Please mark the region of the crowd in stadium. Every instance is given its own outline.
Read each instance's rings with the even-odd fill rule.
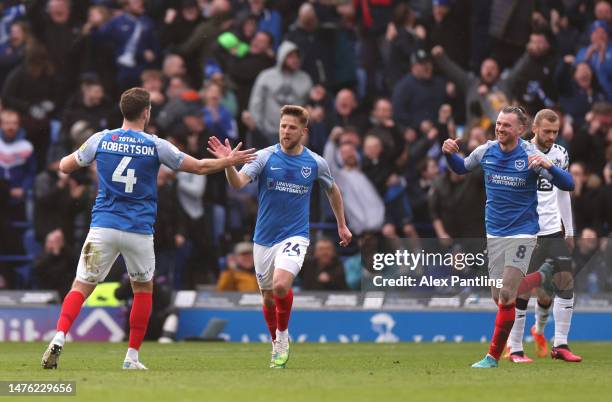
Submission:
[[[576,291],[593,292],[612,290],[612,269],[598,253],[600,239],[609,237],[612,221],[612,2],[608,0],[178,0],[4,0],[0,2],[0,288],[51,288],[64,294],[70,287],[97,190],[94,168],[69,175],[58,172],[59,161],[97,131],[121,126],[118,97],[126,89],[139,85],[150,92],[153,109],[147,132],[163,137],[194,157],[210,157],[205,148],[210,135],[260,148],[277,143],[280,108],[286,104],[304,105],[311,115],[306,146],[325,157],[343,195],[348,224],[356,239],[374,234],[389,238],[484,238],[484,190],[482,172],[459,177],[448,170],[439,145],[447,138],[460,137],[464,155],[494,137],[494,124],[498,111],[507,104],[521,104],[532,117],[540,108],[553,108],[562,118],[558,142],[568,149],[576,188],[572,195],[576,237],[575,264],[590,262],[589,270],[576,279]],[[217,284],[219,290],[258,290],[253,271],[252,240],[257,200],[254,184],[241,191],[229,190],[223,172],[208,176],[174,172],[162,166],[158,178],[158,217],[155,229],[156,275],[170,279],[175,289],[191,289],[200,284]],[[338,249],[333,215],[320,190],[314,192],[311,215],[313,242],[299,285],[304,289],[359,289],[361,274],[358,240],[348,251]]]

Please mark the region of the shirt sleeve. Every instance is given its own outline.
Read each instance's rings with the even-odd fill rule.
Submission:
[[[333,186],[334,180],[331,173],[330,168],[326,160],[318,155],[314,154],[315,158],[318,168],[318,175],[317,179],[322,187],[328,191]]]
[[[464,167],[468,170],[474,170],[479,166],[482,159],[486,151],[490,147],[489,142],[486,143],[479,146],[467,156],[464,160]]]
[[[263,170],[271,154],[271,153],[268,149],[264,149],[256,152],[256,159],[244,165],[240,171],[240,173],[244,173],[250,178],[252,182],[256,180],[259,176]]]
[[[94,134],[86,141],[80,146],[76,153],[75,158],[79,166],[83,167],[88,166],[94,161],[99,143],[103,137],[106,133],[106,131],[102,131]]]
[[[173,170],[177,170],[180,166],[186,155],[182,152],[175,146],[166,140],[158,138],[155,139],[159,160],[160,162],[168,167]]]

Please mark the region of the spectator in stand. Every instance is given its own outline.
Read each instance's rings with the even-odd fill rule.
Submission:
[[[338,146],[337,142],[343,131],[337,129],[332,131],[324,149],[324,157],[328,163],[332,174],[342,191],[347,222],[351,232],[357,235],[370,231],[380,231],[384,222],[385,209],[384,204],[375,187],[361,170],[359,166],[359,159],[355,143],[342,140]],[[339,153],[339,159],[337,159],[337,153]]]
[[[275,49],[280,45],[282,38],[282,22],[281,15],[276,11],[265,7],[265,0],[248,0],[248,4],[245,5],[242,10],[239,11],[237,17],[240,20],[249,15],[252,15],[256,17],[258,21],[257,30],[268,32],[272,36]]]
[[[62,138],[65,142],[64,144],[71,148],[69,133],[75,123],[79,121],[84,121],[96,132],[111,127],[117,126],[121,121],[120,113],[114,103],[106,96],[104,88],[98,77],[94,74],[84,74],[81,79],[80,90],[69,99],[63,114],[61,122]]]
[[[598,207],[598,188],[602,181],[594,174],[590,175],[584,164],[580,162],[573,162],[570,166],[569,170],[575,183],[575,189],[571,194],[572,206],[576,231],[581,231],[588,227],[597,227],[598,221],[596,223]]]
[[[207,128],[208,132],[223,141],[226,139],[234,140],[238,138],[237,126],[236,122],[226,108],[220,104],[222,94],[220,86],[213,82],[205,84],[203,97],[205,105],[203,109],[204,122]]]
[[[184,59],[189,61],[190,81],[194,87],[199,88],[203,80],[203,73],[205,64],[208,58],[212,57],[217,43],[217,39],[220,34],[226,31],[231,27],[233,22],[232,7],[228,0],[211,0],[208,12],[208,18],[197,25],[190,35],[186,40],[179,44],[168,48],[171,53],[175,53],[181,55]]]
[[[392,99],[394,119],[397,123],[407,127],[418,128],[424,120],[435,121],[438,110],[445,100],[446,94],[446,83],[442,78],[433,75],[433,70],[432,61],[428,54],[423,50],[419,50],[412,55],[410,73],[400,80],[393,90]]]
[[[36,257],[33,267],[38,286],[45,289],[51,289],[57,291],[61,300],[67,294],[70,289],[74,276],[74,267],[78,262],[73,252],[67,244],[61,229],[55,229],[47,234],[44,243],[44,250]]]
[[[155,67],[159,64],[160,47],[156,32],[154,21],[145,14],[144,0],[126,0],[123,12],[104,24],[101,20],[90,21],[94,27],[90,32],[96,42],[108,41],[114,45],[115,52],[114,56],[117,70],[117,83],[120,91],[140,85],[140,76],[144,69]]]
[[[66,98],[78,87],[78,82],[73,79],[78,76],[78,58],[76,57],[77,43],[80,38],[80,30],[85,20],[88,8],[88,1],[64,0],[35,0],[27,2],[27,16],[30,23],[33,35],[44,45],[48,52],[50,61],[56,68],[58,81],[60,85],[59,102],[62,106]]]
[[[334,243],[329,239],[320,239],[315,243],[313,256],[305,260],[303,269],[301,270],[302,276],[301,288],[304,290],[324,290],[328,291],[337,290],[347,290],[345,278],[344,267],[337,255]]]
[[[469,46],[469,27],[470,19],[469,12],[470,0],[432,0],[432,15],[423,22],[427,31],[427,35],[428,49],[437,46],[441,46],[446,49],[449,58],[463,69],[468,69],[470,51]]]
[[[554,82],[554,71],[559,61],[551,44],[552,38],[551,32],[547,30],[536,30],[531,33],[526,47],[526,51],[521,58],[517,61],[512,69],[512,76],[516,77],[511,88],[518,102],[524,105],[528,113],[533,116],[541,109],[554,107],[558,99],[558,92]]]
[[[612,44],[609,40],[610,32],[610,23],[602,20],[596,20],[591,25],[589,29],[590,39],[590,46],[580,49],[576,57],[576,61],[580,62],[584,61],[589,63],[605,93],[608,101],[612,102]]]
[[[367,126],[367,118],[360,110],[358,102],[354,93],[351,89],[344,88],[337,93],[334,104],[334,110],[326,113],[327,118],[327,127],[341,127],[345,128],[349,126],[357,128],[362,135],[364,133],[360,132]]]
[[[163,24],[161,36],[161,43],[163,47],[177,46],[183,43],[190,37],[197,25],[204,21],[204,18],[197,0],[181,0],[173,3],[180,5],[179,7],[166,9]]]
[[[10,30],[12,25],[16,22],[22,19],[26,14],[26,8],[24,4],[20,4],[20,1],[14,1],[12,5],[3,4],[2,8],[0,10],[0,46],[5,44],[9,41],[10,37]]]
[[[609,237],[612,232],[612,208],[609,207],[612,205],[612,161],[609,161],[604,169],[604,185],[601,189],[597,211],[598,233],[603,237]],[[608,244],[608,250],[612,250],[612,244]],[[609,259],[612,255],[608,255]]]
[[[156,120],[156,124],[160,131],[160,134],[165,135],[178,132],[181,128],[183,117],[191,110],[198,107],[200,101],[198,93],[190,87],[184,78],[179,77],[175,77],[170,79],[165,93],[167,101],[160,111]]]
[[[575,127],[582,127],[586,115],[591,109],[594,103],[606,100],[606,95],[602,92],[589,64],[585,62],[581,62],[574,65],[576,58],[572,55],[566,55],[558,66],[555,75],[555,82],[559,91],[559,102],[563,110],[570,118]]]
[[[301,68],[301,63],[298,48],[294,43],[286,41],[281,44],[278,50],[276,65],[261,72],[257,77],[250,96],[248,112],[252,115],[257,128],[270,144],[277,142],[278,136],[278,123],[280,115],[280,108],[286,104],[305,105],[312,85],[311,79]]]
[[[26,45],[24,63],[13,70],[6,79],[2,92],[2,99],[5,106],[19,112],[22,119],[22,125],[27,132],[28,138],[33,145],[38,166],[44,166],[48,147],[50,142],[49,133],[49,122],[56,112],[59,95],[59,89],[56,78],[57,69],[50,60],[47,49],[34,38],[30,38]]]
[[[240,242],[234,247],[233,254],[227,256],[227,268],[221,272],[217,285],[217,291],[223,291],[252,292],[258,292],[257,280],[255,275],[253,251],[253,244],[249,242]]]
[[[29,36],[29,28],[24,22],[18,21],[11,25],[10,30],[10,35],[8,41],[0,45],[0,87],[1,89],[6,78],[12,69],[19,65],[23,61],[25,50],[25,44]]]
[[[591,112],[586,115],[586,122],[574,135],[570,144],[571,154],[571,161],[579,161],[583,163],[588,171],[597,175],[601,175],[606,162],[606,148],[612,141],[610,137],[610,131],[612,127],[612,103],[602,102],[594,103]]]
[[[165,105],[167,100],[164,94],[164,74],[158,70],[144,70],[141,76],[141,87],[142,87],[149,92],[152,107],[151,112],[151,117],[147,128],[148,132],[155,134],[157,130],[155,123],[159,114]]]
[[[10,198],[9,205],[10,216],[13,221],[21,221],[26,219],[26,213],[25,206],[28,193],[32,188],[36,170],[36,164],[33,153],[33,146],[26,138],[26,133],[24,129],[20,127],[20,120],[19,115],[15,110],[5,109],[0,112],[0,176],[8,182]]]
[[[75,219],[79,214],[89,210],[91,199],[83,182],[85,181],[81,173],[76,173],[69,175],[59,172],[59,160],[67,154],[63,147],[57,145],[50,148],[46,168],[36,176],[34,183],[34,225],[36,240],[43,243],[47,234],[57,228],[61,229],[65,243],[80,249],[80,244],[75,245]]]
[[[247,110],[253,84],[259,74],[264,70],[273,66],[275,61],[272,46],[272,38],[270,34],[262,31],[258,31],[250,42],[249,52],[244,58],[235,57],[231,57],[228,64],[227,73],[236,86],[236,92],[239,111]]]
[[[291,27],[285,38],[287,40],[296,44],[300,52],[302,59],[302,68],[310,77],[314,84],[320,84],[328,88],[335,82],[334,71],[335,56],[334,51],[335,39],[335,33],[334,29],[325,26],[321,26],[314,7],[312,3],[306,2],[300,6],[297,20]]]
[[[612,290],[612,269],[606,265],[603,253],[600,250],[600,240],[595,230],[589,227],[582,229],[580,237],[577,241],[576,247],[573,252],[572,261],[574,276],[574,288],[577,292],[596,293]]]
[[[436,64],[446,76],[450,80],[456,85],[458,90],[465,98],[465,107],[467,115],[467,125],[473,124],[478,119],[483,126],[487,126],[496,120],[500,110],[509,103],[511,96],[511,88],[516,78],[516,74],[512,73],[504,79],[500,79],[500,71],[497,62],[491,58],[487,58],[481,63],[479,76],[465,70],[451,60],[445,53],[445,49],[440,46],[435,46],[432,51]]]
[[[385,39],[389,48],[388,53],[388,59],[386,63],[386,85],[391,90],[410,68],[410,63],[411,55],[419,49],[423,48],[426,35],[425,29],[421,26],[416,24],[416,18],[408,3],[404,2],[399,2],[395,8],[393,14],[393,20],[387,27]]]
[[[383,151],[386,157],[395,165],[395,161],[400,155],[405,145],[402,132],[393,119],[393,109],[390,99],[382,97],[375,100],[370,116],[367,134],[376,136],[381,140],[383,147]]]

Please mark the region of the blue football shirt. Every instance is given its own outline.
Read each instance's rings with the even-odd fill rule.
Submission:
[[[157,212],[157,178],[160,162],[174,170],[179,168],[185,155],[167,141],[146,133],[130,130],[117,129],[99,132],[90,137],[77,151],[76,158],[79,166],[87,166],[95,160],[98,180],[98,192],[92,212],[91,227],[111,228],[134,233],[152,234]]]
[[[277,144],[261,150],[256,153],[257,158],[243,167],[240,172],[245,174],[253,181],[258,179],[258,200],[259,204],[254,239],[254,243],[265,246],[271,246],[293,236],[302,236],[309,239],[309,218],[311,193],[314,182],[318,181],[326,189],[330,189],[334,183],[327,162],[320,156],[305,147],[299,155],[289,155],[282,151],[281,146]]]
[[[541,176],[548,180],[552,180],[552,176],[545,168],[529,169],[528,159],[530,155],[544,155],[532,144],[520,139],[518,146],[509,152],[502,151],[498,141],[490,141],[476,148],[464,161],[465,168],[472,171],[479,165],[483,167],[486,196],[485,222],[487,234],[502,237],[520,235],[537,235],[539,228],[537,208],[538,201],[537,192],[538,177]]]

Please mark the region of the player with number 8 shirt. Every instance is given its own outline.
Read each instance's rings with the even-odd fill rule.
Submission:
[[[543,177],[562,190],[571,191],[574,185],[571,174],[555,166],[532,144],[520,139],[521,134],[527,129],[528,119],[522,107],[505,106],[499,114],[495,126],[496,141],[490,141],[476,148],[465,160],[456,154],[459,150],[457,140],[447,139],[442,148],[451,169],[458,174],[465,174],[479,166],[483,168],[487,198],[485,210],[485,223],[487,235],[487,251],[489,262],[489,277],[493,279],[502,279],[502,288],[491,287],[492,297],[498,307],[494,330],[488,354],[481,360],[471,366],[475,368],[489,368],[498,367],[498,363],[515,320],[515,302],[518,294],[523,294],[536,287],[549,284],[552,279],[552,268],[545,266],[531,274],[526,274],[539,230],[537,184],[539,177]]]
[[[152,306],[153,277],[155,266],[155,257],[153,245],[153,227],[156,219],[157,201],[157,176],[161,163],[172,169],[201,175],[213,173],[235,165],[241,165],[255,159],[254,149],[240,151],[241,143],[220,159],[196,159],[180,151],[167,141],[143,132],[151,115],[150,93],[141,88],[132,88],[123,93],[120,100],[120,107],[124,120],[121,128],[99,132],[93,135],[76,151],[60,160],[60,171],[70,173],[95,161],[98,180],[98,192],[92,212],[90,230],[83,246],[72,288],[64,299],[57,325],[57,332],[43,355],[42,366],[46,369],[57,368],[67,333],[78,315],[84,301],[93,291],[98,283],[104,280],[119,254],[124,258],[134,294],[130,320],[129,346],[123,365],[123,369],[147,369],[139,360],[138,352],[146,333]]]

